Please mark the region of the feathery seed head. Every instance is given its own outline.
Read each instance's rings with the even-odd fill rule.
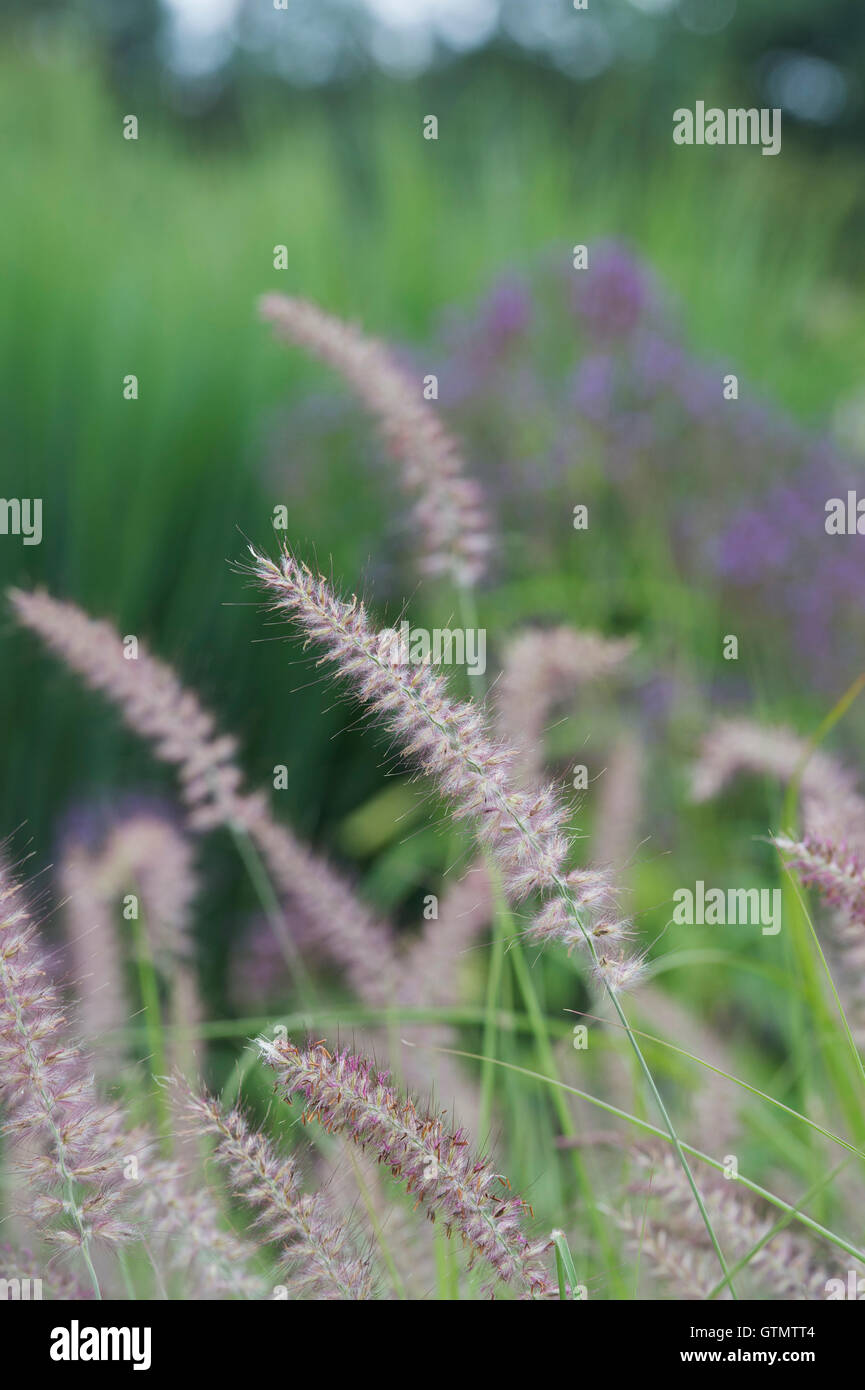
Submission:
[[[321,1042],[300,1049],[287,1040],[258,1040],[262,1055],[274,1069],[286,1100],[302,1096],[306,1115],[316,1119],[330,1132],[344,1134],[363,1149],[369,1148],[425,1209],[431,1220],[441,1219],[448,1234],[459,1233],[475,1255],[483,1257],[503,1282],[516,1284],[526,1296],[555,1296],[555,1287],[539,1260],[549,1242],[531,1244],[521,1229],[527,1204],[501,1190],[502,1180],[484,1159],[475,1158],[463,1130],[448,1131],[440,1115],[418,1109],[411,1099],[401,1096],[374,1064],[345,1050],[332,1055]]]
[[[453,698],[443,677],[426,665],[408,666],[381,659],[379,634],[370,624],[363,605],[354,597],[349,603],[337,597],[321,576],[316,576],[284,548],[278,566],[252,549],[252,572],[272,598],[274,607],[290,613],[324,652],[324,657],[357,687],[361,698],[398,738],[404,753],[433,777],[442,793],[453,802],[457,816],[476,819],[481,837],[499,860],[511,895],[518,898],[545,887],[561,872],[570,846],[561,802],[552,787],[529,793],[512,789],[507,775],[516,755],[488,732],[482,712],[473,705]]]
[[[321,660],[330,662],[355,686],[361,698],[396,737],[405,756],[429,775],[452,805],[456,818],[469,818],[500,869],[507,895],[516,902],[538,891],[563,898],[570,915],[570,926],[557,934],[552,928],[553,916],[546,918],[542,936],[560,935],[568,946],[576,940],[569,928],[581,934],[590,948],[597,974],[605,974],[583,920],[603,895],[597,877],[566,882],[566,862],[572,845],[563,804],[553,786],[521,790],[512,780],[516,752],[491,734],[481,710],[471,703],[454,700],[443,677],[427,665],[407,666],[382,659],[379,635],[368,620],[363,604],[354,596],[349,603],[335,595],[322,576],[316,576],[283,545],[279,566],[250,546],[251,572],[270,597],[273,610],[287,612],[325,653]],[[637,964],[604,956],[617,989],[638,978]]]
[[[190,821],[197,829],[206,829],[241,816],[242,802],[239,792],[243,777],[234,761],[235,740],[215,734],[215,721],[192,694],[184,689],[171,668],[154,657],[139,643],[136,658],[128,657],[122,638],[110,623],[92,619],[74,604],[55,599],[44,592],[8,591],[16,619],[31,630],[92,688],[100,691],[118,708],[127,726],[152,742],[159,759],[178,766],[185,800],[190,809]]]
[[[788,729],[763,726],[744,719],[720,720],[704,738],[692,775],[692,797],[697,801],[707,800],[717,795],[737,775],[744,773],[769,775],[787,783],[803,767],[800,791],[805,831],[816,838],[849,845],[865,853],[865,802],[858,789],[855,777],[833,757],[822,750],[811,752],[806,741]]]
[[[242,791],[242,774],[234,762],[235,740],[215,733],[215,720],[182,685],[172,670],[139,646],[137,660],[126,660],[121,635],[107,622],[94,620],[73,604],[60,602],[45,593],[9,592],[17,619],[41,637],[88,685],[103,692],[119,710],[127,725],[150,741],[158,758],[177,765],[191,824],[200,831],[224,824],[247,831],[280,889],[314,922],[321,938],[365,1001],[380,1004],[391,998],[393,954],[390,932],[371,917],[337,873],[300,844],[288,828],[272,819],[263,795]],[[289,960],[291,948],[284,935],[279,938]]]
[[[274,607],[295,616],[310,640],[322,645],[324,656],[355,684],[361,697],[397,736],[406,756],[421,765],[455,805],[456,815],[476,818],[481,837],[501,863],[511,895],[518,898],[546,886],[561,871],[570,845],[562,807],[552,787],[536,792],[519,792],[509,786],[508,771],[516,754],[488,733],[483,714],[472,704],[454,700],[443,677],[424,664],[406,666],[381,659],[380,634],[372,628],[362,602],[340,600],[327,583],[283,549],[279,566],[252,549],[252,572],[273,599]]]
[[[543,734],[553,709],[592,683],[618,674],[636,646],[632,639],[608,639],[596,633],[561,626],[553,629],[531,629],[518,633],[507,646],[497,695],[498,721],[504,738],[519,751],[516,774],[522,786],[534,784],[541,780],[543,760]]]
[[[788,1299],[823,1299],[830,1272],[819,1263],[819,1248],[808,1237],[790,1230],[779,1231],[762,1247],[775,1221],[750,1194],[714,1173],[700,1175],[702,1194],[722,1246],[736,1259],[749,1255],[747,1275],[760,1281],[759,1295]],[[618,1223],[630,1232],[634,1244],[643,1247],[644,1235],[648,1236],[647,1256],[676,1287],[688,1291],[688,1296],[705,1296],[717,1282],[717,1266],[711,1263],[711,1249],[688,1185],[673,1153],[652,1143],[634,1147],[634,1156],[646,1176],[635,1184],[635,1190],[658,1201],[652,1203],[651,1221],[647,1221],[645,1209],[639,1213],[622,1212]],[[695,1289],[692,1276],[699,1271],[701,1284]]]
[[[842,844],[836,845],[830,841],[806,834],[800,841],[781,835],[773,837],[773,843],[786,857],[788,865],[798,873],[804,884],[816,886],[827,902],[845,910],[850,919],[865,925],[865,862],[862,855]]]
[[[136,1232],[122,1214],[126,1193],[119,1137],[123,1130],[120,1110],[102,1105],[96,1094],[89,1063],[65,1038],[66,1019],[25,906],[21,888],[0,863],[0,1098],[5,1104],[4,1132],[27,1143],[27,1154],[21,1165],[31,1178],[28,1191],[28,1216],[39,1225],[46,1224],[53,1243],[90,1252],[96,1243],[116,1245],[130,1239]]]
[[[377,421],[389,451],[401,464],[403,485],[416,499],[412,515],[422,543],[422,570],[428,575],[448,575],[458,585],[470,587],[483,576],[490,548],[489,529],[480,486],[467,476],[456,444],[443,427],[433,407],[421,399],[419,382],[411,381],[383,345],[307,301],[271,293],[260,300],[260,313],[278,333],[327,363],[338,372]]]
[[[333,1219],[322,1193],[309,1195],[302,1193],[294,1159],[278,1154],[266,1137],[252,1128],[238,1109],[226,1111],[210,1096],[193,1092],[182,1082],[176,1082],[181,1110],[194,1122],[194,1133],[210,1133],[217,1141],[215,1156],[237,1191],[257,1213],[256,1224],[268,1240],[282,1245],[282,1264],[290,1274],[290,1287],[294,1294],[305,1292],[317,1298],[366,1299],[373,1297],[369,1263],[353,1252],[346,1227]]]

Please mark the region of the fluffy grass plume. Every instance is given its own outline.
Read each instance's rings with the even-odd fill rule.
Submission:
[[[278,1085],[286,1099],[301,1097],[305,1115],[320,1122],[328,1132],[345,1135],[362,1148],[370,1150],[424,1207],[431,1220],[441,1220],[449,1235],[455,1234],[488,1263],[501,1281],[515,1284],[528,1297],[556,1296],[556,1289],[541,1260],[549,1241],[531,1242],[522,1229],[528,1209],[521,1198],[508,1194],[506,1182],[494,1171],[487,1160],[473,1155],[469,1139],[461,1130],[449,1131],[440,1115],[418,1109],[410,1098],[403,1097],[373,1063],[346,1050],[331,1054],[322,1042],[299,1048],[287,1040],[270,1041],[262,1038],[257,1041],[263,1057],[276,1073]]]

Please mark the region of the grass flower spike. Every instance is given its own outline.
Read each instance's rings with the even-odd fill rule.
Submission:
[[[803,883],[817,887],[826,902],[843,910],[849,919],[865,927],[865,864],[860,853],[807,834],[801,841],[787,836],[774,836],[773,843],[784,855],[788,866],[797,872]]]
[[[409,667],[392,658],[392,645],[370,625],[363,605],[355,598],[348,603],[335,596],[323,578],[316,576],[284,550],[279,567],[253,550],[253,573],[272,598],[274,607],[296,618],[311,639],[323,646],[326,658],[357,686],[360,696],[397,736],[405,753],[434,778],[442,794],[454,803],[456,815],[479,820],[481,837],[494,853],[512,896],[519,898],[549,884],[551,877],[562,870],[570,845],[562,808],[551,788],[535,794],[513,792],[507,776],[515,754],[488,732],[480,710],[451,696],[445,680],[424,663]]]
[[[499,867],[507,893],[515,900],[537,890],[560,902],[562,910],[543,908],[541,935],[574,944],[576,927],[588,948],[594,977],[606,989],[660,1112],[724,1273],[726,1264],[663,1099],[617,996],[642,979],[643,961],[624,952],[619,941],[627,929],[604,912],[606,892],[593,877],[575,885],[567,882],[565,863],[571,845],[561,801],[551,786],[535,792],[518,790],[511,779],[516,753],[492,737],[481,712],[473,705],[453,699],[443,678],[424,663],[408,668],[394,658],[390,636],[374,631],[358,598],[348,603],[335,596],[324,579],[314,575],[284,547],[279,566],[251,548],[253,574],[271,598],[273,607],[294,616],[311,640],[321,645],[328,660],[359,689],[360,695],[396,736],[405,754],[425,770],[452,804],[457,817],[469,817],[477,824],[479,837]]]
[[[49,973],[19,886],[0,864],[0,1097],[6,1108],[4,1132],[26,1152],[23,1162],[28,1178],[28,1213],[34,1222],[48,1232],[52,1243],[80,1251],[97,1293],[99,1288],[91,1257],[97,1245],[120,1245],[136,1233],[124,1210],[127,1192],[117,1140],[122,1124],[119,1113],[101,1104],[96,1094],[88,1061],[64,1036],[66,1021],[60,997],[49,982]]]
[[[787,728],[766,727],[745,719],[719,720],[704,738],[692,772],[692,798],[699,803],[714,798],[739,774],[765,775],[786,783],[802,768],[800,795],[806,832],[814,837],[865,849],[865,802],[858,788],[856,778],[833,757],[820,749],[812,752],[806,741]]]
[[[216,733],[214,717],[203,708],[195,695],[184,689],[172,669],[139,645],[136,659],[127,659],[122,639],[110,623],[91,618],[74,604],[55,599],[47,593],[11,590],[8,595],[18,621],[37,633],[56,654],[92,688],[103,692],[121,712],[127,726],[153,743],[159,759],[178,766],[191,821],[200,830],[232,820],[239,814],[242,775],[234,760],[235,739]]]
[[[216,732],[216,720],[180,681],[172,669],[139,646],[137,659],[127,661],[119,632],[108,622],[93,619],[75,605],[58,600],[46,593],[14,590],[8,594],[16,616],[91,687],[102,692],[117,708],[128,726],[151,743],[158,758],[177,767],[191,827],[204,831],[222,825],[249,836],[282,894],[294,901],[314,925],[320,941],[342,968],[361,997],[377,1004],[387,1004],[393,989],[393,945],[389,929],[374,919],[339,873],[301,844],[288,828],[271,817],[263,794],[244,791],[242,774],[235,761],[236,740]],[[272,925],[291,962],[293,946],[283,919]]]
[[[707,1205],[728,1249],[740,1259],[755,1250],[747,1265],[747,1278],[755,1283],[751,1297],[771,1296],[789,1300],[824,1300],[828,1280],[844,1271],[823,1263],[827,1255],[805,1236],[781,1229],[769,1238],[775,1222],[749,1193],[738,1191],[736,1185],[714,1173],[700,1177]],[[628,1231],[634,1248],[643,1248],[645,1258],[684,1298],[706,1298],[719,1283],[712,1265],[712,1252],[690,1201],[690,1194],[672,1154],[651,1144],[634,1152],[645,1177],[632,1186],[650,1199],[651,1216],[625,1207],[617,1217],[622,1228]]]
[[[518,754],[490,732],[481,709],[451,696],[445,679],[426,664],[407,665],[396,659],[387,634],[375,631],[357,597],[347,602],[336,596],[323,578],[315,575],[284,549],[279,566],[252,549],[254,575],[272,599],[273,607],[294,617],[344,677],[356,686],[362,699],[396,736],[406,757],[431,776],[458,816],[471,819],[500,871],[508,896],[516,902],[535,892],[555,894],[561,902],[546,909],[539,937],[559,937],[570,947],[578,934],[592,950],[591,931],[582,927],[583,911],[603,892],[595,881],[576,895],[566,879],[566,862],[571,846],[564,807],[553,786],[525,791],[514,785],[513,772]],[[635,962],[624,962],[618,950],[593,951],[593,965],[603,982],[615,989],[634,983],[640,973]]]
[[[449,1132],[440,1116],[418,1110],[410,1099],[402,1097],[373,1064],[344,1050],[333,1056],[321,1042],[300,1049],[287,1040],[258,1039],[262,1055],[275,1071],[285,1098],[302,1097],[306,1115],[318,1120],[328,1131],[345,1135],[362,1148],[369,1149],[407,1188],[432,1218],[442,1220],[448,1233],[458,1233],[472,1250],[484,1258],[503,1282],[517,1286],[525,1296],[556,1296],[556,1288],[539,1260],[549,1242],[532,1244],[522,1230],[527,1204],[503,1190],[503,1182],[486,1160],[475,1157],[462,1130]]]
[[[530,629],[518,633],[505,649],[502,675],[497,698],[499,722],[503,736],[520,751],[517,773],[522,784],[535,785],[542,777],[544,731],[553,709],[560,703],[574,698],[578,690],[618,675],[635,648],[632,639],[608,639],[594,632],[558,627],[550,630]]]
[[[300,1189],[297,1165],[292,1158],[279,1155],[264,1135],[251,1128],[239,1110],[224,1111],[212,1097],[195,1093],[183,1087],[179,1104],[188,1117],[195,1122],[194,1133],[209,1133],[216,1141],[215,1158],[227,1173],[232,1185],[258,1213],[256,1224],[268,1239],[281,1244],[283,1264],[290,1275],[290,1287],[294,1293],[303,1292],[316,1298],[367,1299],[373,1297],[369,1263],[352,1252],[346,1227],[329,1214],[323,1193],[304,1194]]]
[[[441,425],[433,408],[421,399],[421,382],[414,382],[397,366],[386,347],[307,301],[271,293],[260,300],[260,313],[280,335],[317,356],[339,372],[380,425],[388,450],[402,464],[404,488],[416,497],[414,518],[423,548],[422,569],[429,575],[447,574],[458,586],[471,587],[483,574],[490,545],[481,490],[466,474],[458,448]]]

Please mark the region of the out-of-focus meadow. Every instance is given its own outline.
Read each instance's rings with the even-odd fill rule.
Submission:
[[[813,1046],[815,974],[803,973],[804,921],[773,938],[748,927],[671,927],[672,892],[694,882],[776,887],[783,877],[768,833],[784,829],[781,784],[750,779],[705,806],[690,802],[689,768],[701,738],[722,714],[788,725],[810,738],[865,666],[860,538],[825,536],[822,503],[862,475],[865,456],[865,288],[857,255],[865,222],[862,157],[855,140],[789,120],[778,159],[751,148],[675,148],[670,113],[702,96],[723,106],[760,104],[729,50],[692,73],[662,57],[579,83],[517,54],[480,53],[408,78],[373,72],[319,87],[242,83],[226,111],[185,117],[157,81],[109,70],[86,30],[10,24],[0,54],[2,165],[0,372],[4,496],[42,497],[44,537],[39,548],[0,538],[0,587],[42,585],[147,642],[241,738],[241,760],[253,784],[271,784],[275,764],[288,767],[287,789],[273,792],[275,813],[352,873],[367,901],[410,933],[419,927],[423,900],[448,868],[454,843],[350,704],[329,694],[296,645],[273,640],[246,582],[231,568],[249,540],[274,550],[273,507],[288,507],[288,542],[392,623],[406,601],[414,623],[457,622],[446,590],[416,577],[411,536],[374,428],[327,369],[276,343],[254,308],[266,290],[307,297],[392,343],[420,373],[439,373],[440,410],[488,493],[495,545],[491,577],[477,595],[492,680],[507,639],[528,623],[566,623],[637,641],[626,680],[582,693],[547,739],[549,762],[568,782],[575,762],[591,771],[574,819],[591,844],[599,816],[594,792],[623,734],[639,738],[641,762],[626,869],[633,918],[658,968],[653,986],[690,1011],[696,1035],[671,1040],[701,1055],[701,1027],[724,1039],[726,1061],[776,1098],[861,1142],[865,1111],[840,1041],[832,1040],[838,1094],[816,1113],[825,1070]],[[36,869],[45,871],[75,810],[133,795],[172,797],[171,774],[5,616],[0,633],[1,827],[34,847]],[[555,1115],[544,1092],[515,1073],[501,1074],[491,1134],[508,1172],[549,1220],[568,1229],[574,1172],[549,1143]],[[257,905],[226,835],[205,844],[197,938],[206,1019],[244,1015],[231,986],[242,934]],[[741,1165],[792,1200],[828,1166],[822,1139],[730,1084],[740,1117],[734,1145]],[[594,1004],[565,958],[529,956],[544,1011],[563,1040],[562,1078],[592,1092],[585,1063],[567,1040],[578,1010]],[[865,708],[854,702],[823,744],[856,771],[864,763]],[[675,1103],[706,1077],[676,1052],[645,1044]],[[585,1266],[598,1291],[624,1292],[614,1261],[587,1238]],[[488,951],[484,938],[468,957],[466,994],[482,1011]],[[220,1085],[229,1077],[240,1042],[217,1037],[207,1066]],[[825,1189],[812,1208],[858,1241],[842,1199]],[[529,1037],[500,1032],[499,1057],[537,1067]],[[482,1013],[454,1035],[469,1052],[482,1051]],[[616,1105],[629,1093],[622,1049],[615,1051]],[[506,961],[500,1002],[520,1013]],[[722,401],[721,379],[737,372],[739,401]],[[589,271],[571,268],[573,244],[589,246]],[[739,660],[722,660],[723,638],[739,635]],[[126,113],[139,116],[139,140],[121,138]],[[574,531],[573,507],[590,507],[589,530]],[[267,1095],[267,1079],[249,1074],[247,1096]],[[439,119],[438,141],[421,137],[427,112]],[[138,376],[139,399],[123,399],[126,374]],[[274,245],[286,245],[288,270],[273,269]],[[627,1108],[648,1113],[638,1085]]]

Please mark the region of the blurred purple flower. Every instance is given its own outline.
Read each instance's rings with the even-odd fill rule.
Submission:
[[[613,406],[616,362],[613,356],[605,353],[584,357],[579,364],[574,375],[570,399],[573,405],[590,420],[600,423],[606,421],[611,415]]]
[[[623,245],[610,241],[594,249],[587,270],[581,273],[576,283],[574,305],[590,332],[606,339],[626,336],[634,330],[656,301],[651,279],[645,267]]]
[[[522,277],[510,274],[501,279],[493,288],[481,306],[481,319],[486,340],[492,351],[496,353],[527,332],[532,323],[533,307],[531,291],[527,281]]]

